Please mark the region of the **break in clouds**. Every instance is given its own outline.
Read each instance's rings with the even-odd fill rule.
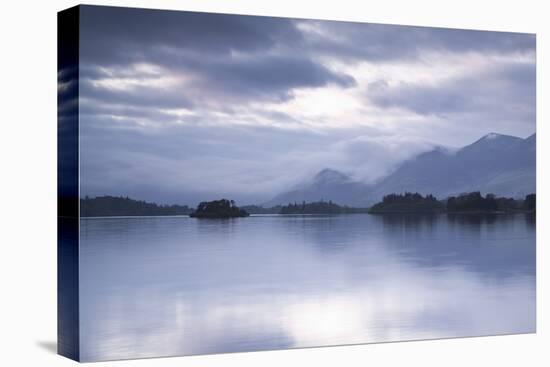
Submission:
[[[242,203],[259,203],[310,178],[325,167],[337,169],[365,182],[373,182],[389,172],[399,163],[436,145],[455,147],[466,145],[491,132],[527,137],[535,132],[535,36],[528,34],[474,31],[248,16],[81,6],[80,77],[81,195],[122,195],[165,203],[193,204],[201,200],[230,196]]]

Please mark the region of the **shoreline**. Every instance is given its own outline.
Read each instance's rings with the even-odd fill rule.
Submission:
[[[417,211],[385,211],[383,212],[331,213],[306,213],[284,214],[277,213],[261,214],[250,214],[249,217],[258,217],[281,216],[287,217],[310,216],[331,216],[354,215],[362,214],[375,215],[444,215],[498,215],[521,214],[536,214],[536,211],[467,211],[453,212],[445,211],[439,212]],[[184,217],[198,219],[230,219],[247,218],[245,217],[210,218],[195,218],[189,215],[107,215],[103,216],[80,216],[79,219],[126,219],[149,218],[180,218]]]

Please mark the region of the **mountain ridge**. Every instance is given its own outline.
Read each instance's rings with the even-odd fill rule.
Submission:
[[[401,163],[394,171],[372,184],[368,184],[353,180],[351,176],[332,168],[326,168],[318,172],[309,183],[277,195],[262,206],[269,206],[306,201],[330,200],[338,204],[359,207],[368,206],[378,201],[385,195],[393,193],[416,192],[426,195],[430,194],[443,198],[467,192],[476,191],[510,197],[520,197],[536,191],[536,133],[524,138],[492,132],[457,150],[452,150],[442,146],[437,146]]]

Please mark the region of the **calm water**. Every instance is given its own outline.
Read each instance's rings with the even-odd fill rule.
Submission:
[[[535,332],[535,226],[534,217],[522,214],[490,216],[437,216],[429,217],[357,215],[335,216],[257,216],[227,220],[203,220],[181,217],[81,219],[81,358],[86,361],[126,358],[243,351],[434,338]]]

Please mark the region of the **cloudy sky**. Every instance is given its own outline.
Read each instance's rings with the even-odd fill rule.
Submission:
[[[470,143],[490,132],[526,137],[535,132],[535,36],[527,34],[457,30],[310,20],[85,6],[81,8],[80,71],[81,195],[123,195],[165,203],[189,203],[226,196],[243,203],[265,202],[276,194],[304,181],[323,168],[338,169],[366,182],[374,181],[391,171],[400,162],[436,145],[459,147]]]

